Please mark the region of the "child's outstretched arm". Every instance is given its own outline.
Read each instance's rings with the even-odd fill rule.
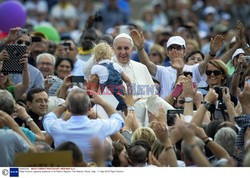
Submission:
[[[88,84],[87,88],[90,90],[92,90],[96,92],[97,92],[99,85],[99,77],[95,74],[91,74],[93,75],[90,75],[88,80]]]
[[[123,81],[127,84],[131,84],[131,81],[123,71],[121,74],[121,76]]]

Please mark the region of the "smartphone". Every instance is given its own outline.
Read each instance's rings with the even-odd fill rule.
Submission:
[[[28,29],[22,29],[19,31],[19,35],[27,35],[28,33]]]
[[[184,110],[182,109],[177,109],[175,110],[168,110],[167,113],[167,125],[170,126],[174,125],[175,124],[176,114],[183,114]]]
[[[176,98],[182,93],[183,89],[183,84],[181,83],[179,84],[177,84],[177,85],[172,93],[173,97]]]
[[[34,36],[30,39],[32,39],[32,42],[41,42],[41,40],[42,42],[41,37],[37,36]]]
[[[71,82],[74,83],[84,83],[84,76],[71,76]]]
[[[7,44],[5,48],[9,55],[9,60],[4,60],[3,63],[2,71],[1,72],[5,74],[13,73],[16,74],[21,74],[23,71],[24,64],[20,64],[20,60],[22,57],[26,52],[26,47],[25,45],[11,44]]]

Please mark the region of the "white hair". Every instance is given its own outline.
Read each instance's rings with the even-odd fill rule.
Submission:
[[[50,59],[54,67],[56,61],[55,57],[51,54],[47,53],[41,53],[43,54],[39,54],[36,58],[36,63],[38,64],[40,60],[44,57],[46,57]]]
[[[232,129],[228,127],[224,127],[224,128],[219,129],[215,135],[214,137],[214,141],[220,145],[231,155],[233,155],[235,152],[236,148],[235,143],[236,145],[236,139],[237,135],[235,131]]]

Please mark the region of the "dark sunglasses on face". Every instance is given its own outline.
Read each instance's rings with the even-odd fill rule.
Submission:
[[[177,102],[180,104],[184,104],[185,102],[185,100],[183,99],[181,99]]]
[[[170,46],[166,49],[169,51],[171,51],[175,49],[178,51],[180,51],[184,48],[181,46]]]
[[[30,46],[31,42],[28,41],[19,40],[18,39],[17,44],[21,45],[24,44],[27,46]]]
[[[222,71],[218,70],[206,70],[206,75],[210,76],[212,73],[216,76],[220,75],[221,73],[222,75]]]

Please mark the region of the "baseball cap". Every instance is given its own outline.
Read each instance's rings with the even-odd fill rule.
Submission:
[[[185,49],[186,47],[186,43],[184,39],[180,36],[173,36],[169,38],[169,41],[168,39],[166,46],[167,44],[167,48],[172,45],[174,44],[182,46],[184,46]]]
[[[37,36],[45,39],[48,40],[48,38],[44,33],[40,32],[35,32],[34,31],[33,36]]]
[[[233,60],[237,55],[241,54],[245,54],[244,50],[241,48],[239,48],[233,53],[232,58]]]

